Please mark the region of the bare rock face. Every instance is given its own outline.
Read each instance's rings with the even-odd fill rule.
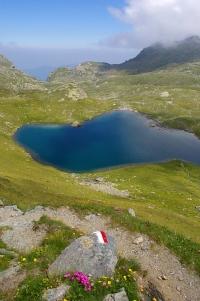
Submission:
[[[63,300],[63,299],[65,296],[70,287],[70,286],[63,284],[59,286],[59,287],[51,289],[46,290],[43,296],[43,300],[46,301],[59,301]]]
[[[72,242],[70,246],[67,247],[48,269],[48,274],[51,276],[62,276],[65,272],[70,271],[80,271],[91,275],[95,278],[98,278],[102,276],[111,276],[114,272],[117,262],[116,246],[113,237],[108,236],[108,244],[102,244],[98,242],[96,235],[93,234],[89,236],[83,236],[79,238]]]
[[[26,272],[21,269],[19,265],[16,265],[9,267],[7,270],[0,272],[0,287],[3,292],[6,292],[16,288],[26,277]]]
[[[124,288],[118,293],[114,294],[110,294],[105,297],[103,301],[129,301],[128,297]]]

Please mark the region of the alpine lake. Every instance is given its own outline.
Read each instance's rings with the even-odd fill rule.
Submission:
[[[23,126],[17,130],[14,136],[15,141],[20,145],[36,160],[40,162],[68,172],[88,172],[100,169],[104,169],[126,165],[151,163],[167,161],[175,159],[192,162],[196,164],[200,164],[200,140],[193,134],[180,130],[169,129],[161,127],[150,119],[138,113],[124,110],[125,111],[115,111],[104,114],[75,127],[69,124],[64,125],[48,124],[28,124]]]

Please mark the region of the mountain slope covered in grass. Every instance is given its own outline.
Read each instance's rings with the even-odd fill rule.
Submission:
[[[7,59],[4,56],[0,55],[0,93],[2,93],[2,91],[6,90],[10,92],[17,92],[21,90],[44,90],[45,88],[43,83],[38,81],[35,79],[27,75],[21,71],[15,68],[15,66]]]
[[[182,41],[176,42],[169,46],[158,43],[142,50],[136,57],[125,62],[121,64],[116,65],[112,65],[111,68],[118,70],[122,70],[127,71],[133,74],[148,72],[165,67],[165,66],[173,64],[181,64],[200,60],[200,38],[196,36],[193,36]]]

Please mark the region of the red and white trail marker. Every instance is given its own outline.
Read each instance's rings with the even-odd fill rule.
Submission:
[[[97,238],[99,243],[104,244],[108,244],[108,239],[106,233],[103,231],[97,231],[93,233],[97,236]]]

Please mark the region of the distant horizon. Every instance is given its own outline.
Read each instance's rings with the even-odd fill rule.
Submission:
[[[120,63],[137,55],[141,49],[150,45],[156,42],[162,42],[166,43],[177,40],[180,40],[192,35],[200,35],[200,26],[198,26],[200,18],[200,5],[198,0],[194,0],[190,3],[186,0],[165,0],[161,2],[156,0],[101,0],[97,1],[89,0],[82,1],[80,0],[66,1],[64,0],[50,1],[29,0],[31,1],[19,0],[16,2],[9,0],[1,4],[0,21],[0,52],[7,57],[19,68],[24,70],[40,68],[44,66],[55,68],[64,65],[76,65],[85,61],[96,61],[112,63]]]
[[[29,66],[24,66],[22,61],[22,65],[16,64],[15,60],[10,59],[6,54],[0,53],[6,58],[12,62],[15,66],[17,68],[31,76],[35,77],[40,80],[46,80],[49,74],[55,70],[62,67],[71,68],[75,67],[80,64],[83,64],[89,62],[103,63],[114,64],[119,64],[134,58],[141,52],[141,50],[137,53],[133,54],[131,49],[130,51],[130,55],[126,58],[127,53],[123,58],[123,53],[120,61],[114,57],[109,61],[105,59],[105,57],[101,60],[95,57],[95,53],[92,53],[93,57],[89,59],[87,56],[89,51],[92,50],[82,49],[84,55],[82,60],[79,56],[79,59],[74,63],[70,62],[67,64],[63,62],[56,64],[57,60],[55,60],[55,56],[52,60],[53,64],[45,65],[43,64],[45,60],[39,65],[35,64],[35,59],[33,65]],[[153,46],[161,45],[164,47],[172,47],[176,45],[185,41],[188,42],[187,40],[200,43],[200,37],[197,35],[189,36],[182,40],[178,40],[168,43],[158,42],[148,46],[148,47]],[[34,57],[38,52],[33,50],[35,49],[28,48],[28,53],[30,50],[33,51],[28,54]],[[27,48],[21,48],[22,51],[27,58]],[[51,55],[53,55],[56,50],[58,55],[61,50],[59,49],[53,49]],[[50,50],[42,49],[43,53],[46,56]],[[80,54],[78,49],[71,50],[73,54],[77,51],[78,55]],[[61,49],[66,54],[68,54],[69,49]],[[57,57],[59,58],[59,54]],[[62,58],[63,60],[63,55]]]
[[[112,50],[108,49],[104,49],[104,51],[88,49],[72,49],[74,50],[66,49],[41,49],[38,53],[38,50],[33,48],[14,48],[12,47],[4,48],[0,46],[0,54],[6,57],[10,61],[19,69],[31,75],[43,80],[47,78],[48,74],[52,71],[60,67],[72,67],[88,61],[103,62],[113,64],[121,63],[131,58],[135,57],[138,53],[137,51],[133,52],[130,48],[128,51],[118,50],[113,55]]]

